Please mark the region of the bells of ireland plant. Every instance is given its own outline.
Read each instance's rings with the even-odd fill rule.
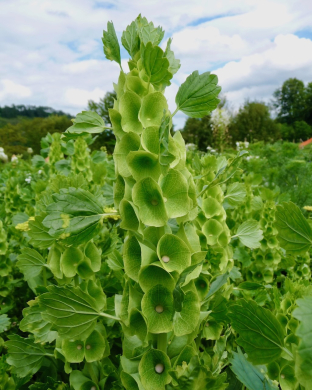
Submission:
[[[209,195],[204,201],[200,210],[197,203],[194,180],[186,165],[186,148],[180,132],[172,133],[172,118],[179,110],[193,118],[203,117],[216,108],[219,102],[218,95],[221,89],[217,84],[217,77],[209,72],[201,74],[193,72],[180,87],[175,100],[177,109],[171,114],[164,94],[174,75],[180,67],[180,61],[175,58],[169,38],[165,51],[159,46],[164,35],[163,30],[140,16],[123,31],[121,42],[131,57],[128,63],[128,72],[121,68],[120,48],[113,25],[109,22],[103,38],[104,52],[108,59],[116,61],[121,69],[118,81],[114,86],[117,96],[113,107],[109,112],[116,141],[114,156],[116,175],[114,190],[115,205],[121,216],[121,227],[127,232],[122,254],[125,273],[125,286],[120,302],[119,313],[124,334],[121,362],[121,382],[126,389],[160,390],[167,388],[179,388],[190,374],[176,371],[183,361],[190,365],[192,358],[197,369],[201,370],[199,360],[193,359],[199,355],[199,349],[194,341],[198,336],[205,314],[200,314],[203,297],[202,288],[207,289],[207,282],[202,272],[208,245],[217,245],[226,248],[229,238],[225,226],[222,205]],[[200,211],[204,220],[196,221]]]

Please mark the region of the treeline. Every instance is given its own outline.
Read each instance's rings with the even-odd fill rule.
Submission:
[[[312,137],[312,81],[306,87],[303,82],[295,78],[290,78],[284,82],[282,86],[274,92],[271,103],[267,104],[255,101],[247,101],[239,110],[236,114],[232,114],[230,122],[226,130],[226,141],[228,145],[234,146],[236,142],[244,141],[245,140],[249,142],[259,141],[272,142],[281,139],[293,142],[300,142],[308,139]],[[192,143],[198,146],[199,150],[205,151],[208,146],[216,146],[216,136],[210,115],[200,119],[192,118],[188,118],[182,131],[182,135],[187,143]],[[220,107],[224,106],[224,100]]]
[[[28,118],[38,118],[36,117],[45,118],[54,115],[72,117],[68,114],[67,114],[60,110],[56,110],[50,107],[43,106],[39,106],[27,105],[29,106],[21,105],[13,105],[9,106],[0,107],[0,118],[10,119],[15,118],[22,116]]]
[[[26,118],[22,118],[15,124],[9,123],[0,128],[0,145],[4,150],[6,154],[10,157],[14,154],[25,154],[28,148],[31,147],[35,154],[39,154],[41,149],[40,144],[40,139],[48,134],[46,133],[62,132],[66,130],[72,123],[68,116],[63,115],[63,116],[52,115],[45,118],[36,118],[30,119]]]
[[[226,102],[224,98],[219,105],[221,122],[219,126],[215,118],[210,115],[199,119],[189,117],[181,131],[186,143],[196,144],[199,150],[206,151],[208,146],[221,150],[225,146],[235,146],[236,142],[245,141],[252,142],[259,141],[272,142],[281,139],[293,142],[299,142],[312,138],[312,81],[306,87],[303,82],[295,78],[290,78],[284,82],[282,86],[274,92],[271,103],[267,104],[255,101],[247,101],[236,114],[230,114],[230,120],[222,121],[222,110],[226,110]],[[40,152],[40,141],[47,133],[64,132],[72,123],[68,114],[48,107],[40,106],[11,105],[11,106],[0,107],[0,145],[8,155],[25,153],[28,147],[32,148],[36,154]],[[99,102],[89,101],[87,109],[97,112],[104,119],[105,123],[110,124],[109,109],[113,107],[116,92],[108,92]],[[114,135],[109,129],[97,136],[91,148],[99,149],[104,144],[109,152],[113,152],[115,141]]]

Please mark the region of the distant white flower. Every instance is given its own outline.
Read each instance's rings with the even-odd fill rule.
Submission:
[[[33,149],[30,147],[28,148],[27,149],[27,153],[32,154],[33,153]]]
[[[231,117],[228,111],[224,109],[222,109],[218,108],[214,110],[211,115],[211,121],[214,126],[217,127],[223,126],[226,127],[230,124]]]
[[[246,140],[244,143],[245,148],[248,148],[249,144],[248,140],[247,142]]]
[[[18,161],[18,157],[16,155],[12,155],[11,160],[11,162],[17,162]]]
[[[38,174],[42,174],[42,170],[40,170],[39,169]]]
[[[186,150],[191,151],[195,151],[197,147],[196,146],[196,145],[192,143],[189,143],[185,145],[186,149]]]
[[[29,184],[31,181],[31,177],[28,177],[24,180]]]
[[[0,160],[4,161],[2,162],[6,162],[8,161],[8,157],[5,153],[3,148],[1,146],[0,148]]]

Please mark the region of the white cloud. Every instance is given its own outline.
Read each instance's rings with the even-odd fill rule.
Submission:
[[[2,87],[0,87],[0,100],[4,101],[6,98],[11,97],[26,98],[31,96],[31,89],[27,87],[20,84],[16,83],[11,80],[7,79],[4,79],[0,81],[2,85]]]
[[[301,38],[291,34],[286,35],[278,35],[272,44],[272,47],[263,52],[243,57],[240,61],[228,63],[223,67],[214,71],[218,76],[219,83],[230,102],[233,102],[236,106],[242,103],[247,97],[268,100],[272,95],[273,91],[281,85],[287,78],[296,77],[306,82],[312,81],[312,40]]]
[[[95,88],[95,89],[91,91],[75,88],[71,88],[65,91],[65,98],[70,106],[72,106],[81,107],[86,106],[86,102],[89,100],[99,101],[99,99],[103,97],[105,93],[105,91],[99,88]]]
[[[312,0],[236,0],[223,0],[212,4],[198,0],[158,0],[134,1],[115,0],[112,8],[105,8],[105,2],[100,0],[70,0],[36,1],[12,0],[0,2],[0,76],[11,84],[0,84],[0,94],[1,104],[33,104],[50,106],[74,114],[86,108],[88,98],[98,100],[107,91],[112,91],[112,83],[118,79],[119,69],[117,64],[105,60],[102,47],[101,36],[108,20],[113,20],[119,37],[123,29],[140,13],[164,27],[167,37],[173,36],[173,48],[182,65],[166,95],[171,109],[175,109],[174,99],[179,86],[193,70],[197,69],[201,72],[216,69],[220,82],[230,101],[237,105],[247,97],[254,99],[269,99],[271,93],[288,77],[296,77],[305,81],[312,81],[311,40],[297,38],[294,32],[311,29],[310,17],[312,10]],[[179,112],[174,119],[178,127],[182,127],[185,116]],[[127,70],[126,59],[122,59],[123,68]]]

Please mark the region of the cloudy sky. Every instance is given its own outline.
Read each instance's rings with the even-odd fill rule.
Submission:
[[[172,48],[182,65],[166,94],[171,110],[175,109],[174,98],[179,86],[193,70],[210,71],[218,75],[222,90],[234,110],[248,98],[269,101],[274,90],[290,77],[296,77],[306,82],[312,81],[312,0],[187,0],[130,0],[0,0],[0,105],[23,104],[44,105],[75,114],[86,108],[88,99],[98,100],[108,91],[112,91],[112,82],[116,81],[119,71],[118,65],[105,59],[101,40],[102,32],[108,20],[113,20],[119,38],[124,28],[140,13],[166,30],[164,44],[169,37],[173,37]],[[176,116],[176,126],[182,128],[185,118],[181,113]],[[126,66],[127,52],[123,49],[122,56]]]

